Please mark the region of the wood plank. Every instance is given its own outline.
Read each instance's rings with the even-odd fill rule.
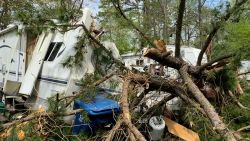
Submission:
[[[195,132],[181,125],[176,122],[173,121],[168,118],[164,118],[167,128],[168,126],[168,131],[174,135],[175,135],[184,140],[189,141],[200,141],[199,135]]]

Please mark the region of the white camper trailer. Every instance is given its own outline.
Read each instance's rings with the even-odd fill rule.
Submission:
[[[149,58],[143,56],[143,52],[145,49],[140,52],[136,53],[138,54],[133,53],[129,53],[121,55],[125,64],[125,66],[129,68],[130,69],[134,68],[142,72],[146,71],[154,75],[158,75],[169,79],[176,79],[180,76],[179,75],[177,70],[169,67],[165,67],[161,70],[159,69],[160,65],[155,61]],[[181,49],[181,55],[183,59],[187,62],[192,65],[195,65],[197,61],[198,56],[201,50],[193,47],[182,46]],[[151,107],[163,99],[164,97],[170,95],[167,93],[160,93],[157,91],[150,91],[145,98],[147,107]],[[180,109],[180,105],[182,104],[180,97],[176,97],[171,100],[169,100],[166,104],[167,107],[173,111],[177,111]],[[173,45],[166,45],[167,49],[172,51],[175,52],[175,46]],[[205,53],[202,59],[202,64],[207,63],[207,57]],[[154,70],[155,71],[151,71],[151,65]],[[159,71],[163,71],[161,72],[159,74]],[[145,69],[147,66],[147,70]],[[140,95],[140,94],[141,93],[137,94]]]
[[[145,51],[146,47],[142,52],[138,52],[137,54],[133,53],[129,53],[121,55],[126,67],[128,67],[130,70],[132,67],[138,70],[143,72],[145,71],[145,67],[150,67],[148,66],[158,64],[157,62],[149,58],[143,56],[143,51]],[[194,47],[182,46],[181,49],[181,55],[183,59],[187,62],[192,65],[196,65],[197,59],[200,52],[200,49],[198,49]],[[163,75],[166,77],[173,79],[176,79],[178,76],[178,71],[172,68],[168,67],[164,67],[163,71],[164,71]],[[167,49],[172,51],[175,52],[175,46],[173,45],[166,45]],[[205,53],[202,59],[202,64],[207,63],[207,57]],[[159,68],[159,65],[158,66]]]
[[[87,74],[93,73],[95,69],[91,58],[93,54],[93,47],[87,44],[84,48],[84,58],[82,62],[82,68],[72,69],[63,67],[62,63],[64,63],[69,56],[74,56],[75,52],[74,47],[78,40],[78,37],[82,35],[84,31],[81,26],[63,33],[56,31],[48,31],[41,34],[38,38],[32,52],[31,59],[29,57],[27,46],[27,34],[22,25],[13,25],[2,31],[0,31],[0,86],[5,94],[12,97],[26,97],[27,99],[26,104],[34,108],[41,106],[47,107],[46,99],[58,93],[63,93],[66,95],[72,95],[72,93],[79,90],[79,86],[77,82]],[[80,24],[84,23],[88,30],[91,26],[91,25],[94,20],[89,9],[83,9],[83,15],[78,22]],[[120,59],[119,52],[114,43],[106,42],[104,44],[107,49],[111,51],[113,56],[117,59]]]

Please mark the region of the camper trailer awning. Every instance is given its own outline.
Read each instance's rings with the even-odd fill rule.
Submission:
[[[13,26],[7,28],[1,31],[0,32],[0,36],[13,30],[18,28],[18,26],[17,25],[13,25]]]

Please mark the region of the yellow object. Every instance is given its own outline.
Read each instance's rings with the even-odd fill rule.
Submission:
[[[173,134],[186,141],[200,141],[199,135],[195,132],[189,129],[188,129],[185,127],[167,118],[164,119],[166,124],[168,128],[168,131]]]
[[[23,140],[25,138],[25,134],[23,130],[19,130],[17,134],[18,136],[18,140]]]

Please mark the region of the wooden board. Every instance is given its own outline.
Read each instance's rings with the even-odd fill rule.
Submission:
[[[195,132],[189,129],[188,129],[185,127],[167,118],[164,118],[167,128],[168,126],[168,131],[173,134],[186,141],[200,141],[199,135]]]

